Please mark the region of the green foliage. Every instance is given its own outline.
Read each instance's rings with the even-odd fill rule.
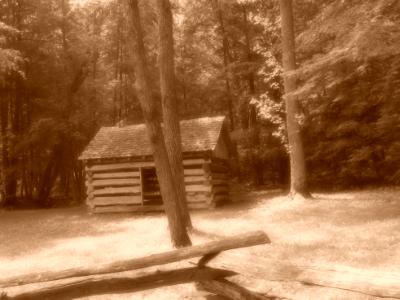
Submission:
[[[0,86],[2,189],[3,195],[16,195],[27,202],[47,193],[46,205],[51,205],[51,189],[60,191],[65,197],[82,198],[83,176],[77,157],[100,126],[117,124],[122,121],[133,123],[142,122],[142,114],[136,97],[135,80],[131,49],[131,36],[126,9],[122,0],[99,1],[91,0],[81,4],[66,0],[0,1]],[[311,186],[327,188],[351,187],[375,184],[400,184],[400,107],[398,101],[400,97],[400,2],[395,0],[342,1],[338,0],[294,0],[297,56],[299,69],[290,76],[296,76],[299,84],[296,93],[302,103],[302,113],[298,117],[303,131]],[[181,118],[221,114],[229,115],[230,103],[233,113],[232,136],[237,145],[242,177],[257,183],[281,184],[288,181],[288,165],[285,120],[285,108],[282,101],[282,81],[279,8],[277,1],[245,0],[174,1],[175,25],[174,29],[176,68]],[[153,1],[139,1],[143,18],[146,47],[155,94],[159,95],[157,12]],[[217,8],[222,10],[223,30]]]
[[[400,163],[399,156],[394,153],[398,150],[400,110],[397,101],[399,94],[399,44],[400,6],[398,1],[383,0],[358,2],[350,1],[331,1],[318,12],[312,25],[298,36],[301,63],[301,67],[296,75],[302,84],[297,93],[303,100],[303,106],[306,116],[304,131],[312,184],[329,188],[387,184],[399,184],[398,167]]]

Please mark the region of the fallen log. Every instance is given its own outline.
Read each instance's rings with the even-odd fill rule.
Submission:
[[[53,299],[64,300],[103,294],[116,294],[141,291],[160,287],[186,283],[197,281],[207,281],[232,276],[237,273],[225,270],[209,268],[208,267],[202,268],[194,267],[168,271],[160,271],[153,273],[147,274],[142,271],[135,275],[130,275],[129,277],[97,278],[86,278],[77,280],[70,282],[54,282],[49,286],[37,288],[34,287],[27,291],[11,296],[3,295],[0,300],[38,300]]]
[[[268,236],[262,231],[256,231],[223,239],[189,247],[182,248],[166,252],[128,260],[124,260],[102,265],[85,268],[74,268],[53,272],[33,273],[25,275],[11,277],[7,279],[0,280],[0,287],[8,287],[25,284],[51,281],[73,277],[79,277],[120,272],[139,269],[154,266],[167,264],[195,257],[199,257],[210,254],[238,248],[246,247],[263,244],[270,243]]]
[[[222,278],[222,279],[207,280],[203,281],[197,283],[197,288],[217,295],[225,297],[232,300],[268,300],[277,299],[274,297],[268,297],[251,291],[232,282]]]
[[[309,266],[299,266],[286,262],[278,261],[259,256],[255,257],[247,254],[222,253],[221,255],[213,259],[210,265],[214,267],[218,267],[232,270],[246,276],[274,281],[282,281],[286,282],[290,281],[297,282],[304,284],[351,291],[375,297],[390,298],[400,299],[400,272],[383,272],[345,267],[341,268],[337,267]]]

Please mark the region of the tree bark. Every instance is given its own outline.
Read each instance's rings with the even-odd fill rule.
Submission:
[[[290,194],[294,196],[298,194],[304,197],[309,197],[310,195],[308,190],[307,181],[305,159],[301,134],[300,126],[296,118],[298,117],[299,111],[299,105],[297,97],[292,94],[296,89],[296,81],[295,76],[288,74],[296,69],[295,50],[295,43],[293,19],[292,0],[280,0],[280,9],[282,26],[282,44],[284,77],[284,81],[286,113],[286,121],[289,147],[290,167],[291,178],[290,187]]]
[[[187,246],[191,244],[184,221],[181,217],[180,210],[178,204],[178,195],[170,165],[168,155],[160,122],[157,119],[157,115],[156,102],[152,94],[150,81],[145,52],[142,27],[140,21],[140,15],[137,0],[128,0],[134,37],[134,47],[133,52],[136,74],[136,81],[138,92],[138,96],[143,113],[148,135],[153,152],[157,175],[168,221],[172,242],[175,247],[180,247]]]
[[[173,28],[173,19],[169,0],[158,0],[159,26],[159,57],[160,81],[164,127],[165,141],[171,169],[175,185],[177,189],[177,200],[180,211],[181,217],[186,226],[190,228],[192,227],[190,216],[188,210],[184,179],[184,171],[182,161],[181,136],[178,109],[178,102],[176,90],[176,77],[175,79]]]

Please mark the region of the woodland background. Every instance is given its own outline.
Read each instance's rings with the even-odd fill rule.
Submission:
[[[84,3],[70,0],[0,0],[0,38],[1,202],[5,206],[26,205],[50,206],[65,202],[78,202],[84,199],[84,169],[77,157],[101,126],[143,123],[142,116],[134,85],[135,75],[131,54],[132,33],[128,24],[127,10],[122,0],[99,1],[89,0]],[[309,186],[313,189],[343,189],[385,185],[398,185],[400,181],[400,3],[396,0],[295,0],[294,5],[297,55],[299,67],[296,75],[302,114],[298,116],[301,125],[307,162]],[[283,94],[279,5],[278,1],[248,0],[214,0],[184,1],[173,1],[176,70],[181,119],[224,114],[229,119],[232,139],[237,145],[239,160],[238,180],[256,185],[287,186],[289,165],[287,151]],[[155,93],[159,97],[157,18],[156,6],[153,1],[140,1],[146,36],[146,43]]]

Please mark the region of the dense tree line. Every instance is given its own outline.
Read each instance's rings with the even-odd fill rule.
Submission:
[[[126,0],[101,1],[43,0],[0,0],[0,53],[1,185],[2,203],[6,205],[24,204],[51,206],[59,199],[73,199],[76,203],[84,197],[84,169],[76,158],[100,126],[144,122],[138,92],[134,85],[139,75],[132,52],[133,35]],[[284,75],[296,82],[296,89],[289,95],[300,99],[296,120],[301,130],[309,176],[308,183],[311,188],[346,188],[377,184],[398,184],[400,180],[400,52],[400,3],[395,0],[340,1],[336,0],[295,0],[294,5],[294,25],[296,40],[297,70]],[[258,185],[286,186],[289,178],[288,141],[286,136],[279,1],[245,0],[172,1],[176,83],[180,119],[207,115],[224,114],[228,117],[234,148],[233,170],[238,179]],[[139,2],[149,80],[152,84],[152,95],[159,120],[166,116],[161,104],[165,101],[166,81],[160,85],[159,53],[160,49],[157,0]]]

